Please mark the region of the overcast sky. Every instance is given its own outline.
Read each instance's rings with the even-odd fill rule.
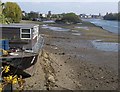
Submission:
[[[118,12],[118,1],[120,0],[69,0],[69,2],[65,2],[65,0],[2,0],[2,2],[10,1],[17,2],[20,6],[22,9],[23,10],[27,12],[34,11],[42,13],[48,13],[46,12],[51,11],[53,13],[59,13],[70,12],[74,12],[78,14],[84,13],[87,14],[99,14],[97,13],[105,14],[107,12],[114,12],[112,13]]]

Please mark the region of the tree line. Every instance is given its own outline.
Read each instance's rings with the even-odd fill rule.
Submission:
[[[47,16],[43,16],[43,14],[39,14],[41,13],[30,11],[32,12],[26,13],[24,10],[23,12],[24,14],[22,19],[25,20],[32,20],[36,21],[34,20],[38,21],[35,19],[41,19],[42,20],[46,19],[47,20],[52,19],[50,20],[55,20],[56,23],[67,23],[72,24],[73,23],[77,23],[81,21],[79,16],[74,13],[69,13],[55,14],[49,14],[49,13],[45,15]]]
[[[104,19],[105,20],[116,20],[120,21],[120,12],[118,13],[105,13],[107,14],[103,17]]]
[[[27,14],[24,10],[23,12],[20,7],[17,3],[13,2],[9,2],[3,3],[0,1],[0,23],[19,23],[22,19],[25,20],[32,20],[36,18],[47,19],[45,20],[50,19],[55,19],[57,23],[76,23],[81,21],[79,17],[74,13],[67,13],[65,14],[66,13],[60,14],[49,14],[45,17],[42,16],[44,15],[37,13],[39,12],[34,12],[32,11],[28,13]],[[120,12],[118,13],[106,13],[106,14],[103,18],[103,19],[108,20],[116,20],[120,21]],[[24,14],[26,15],[23,15]]]
[[[51,14],[51,11],[48,11],[48,13],[46,17],[43,17],[43,15],[38,13],[39,12],[30,11],[32,12],[27,13],[24,11],[22,11],[20,7],[17,3],[13,2],[8,2],[4,3],[0,2],[0,19],[3,21],[0,21],[0,23],[6,24],[7,22],[7,24],[10,23],[19,23],[22,19],[25,20],[32,20],[36,18],[39,18],[37,19],[42,18],[40,19],[46,18],[46,20],[53,19],[55,19],[57,23],[59,22],[66,23],[70,23],[68,24],[75,23],[76,23],[80,22],[80,20],[79,16],[74,13],[68,13],[64,14],[66,13],[60,14]]]

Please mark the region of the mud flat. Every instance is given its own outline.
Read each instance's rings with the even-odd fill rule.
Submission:
[[[86,24],[82,23],[82,24],[71,25],[67,25],[53,24],[48,26],[67,28],[70,31],[53,31],[49,29],[44,28],[43,29],[41,24],[41,33],[45,40],[45,42],[42,53],[38,58],[38,61],[35,66],[34,66],[30,69],[34,71],[33,75],[29,78],[26,79],[26,82],[25,89],[30,90],[116,90],[118,87],[118,53],[115,51],[106,51],[98,49],[92,44],[91,40],[99,40],[110,42],[117,42],[117,35],[108,32],[100,28],[93,25]],[[87,30],[82,28],[87,27]],[[76,35],[76,34],[80,34],[81,35]]]

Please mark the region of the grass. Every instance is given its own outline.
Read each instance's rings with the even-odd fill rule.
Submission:
[[[37,24],[41,25],[45,23],[37,21],[25,20],[23,20],[19,23],[25,23],[29,24],[34,23],[32,24]]]
[[[81,29],[76,29],[74,30],[78,30],[84,34],[84,36],[89,37],[87,38],[92,39],[92,38],[95,39],[93,38],[100,39],[101,39],[108,42],[118,42],[118,36],[116,34],[110,33],[101,28],[97,27],[89,27],[88,26],[89,30],[85,30],[80,28]]]

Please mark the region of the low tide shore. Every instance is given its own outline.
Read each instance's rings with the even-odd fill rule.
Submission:
[[[89,23],[84,23],[80,24],[72,25],[50,24],[47,25],[51,26],[60,27],[70,29],[69,31],[53,31],[49,29],[42,28],[41,24],[40,31],[41,35],[44,37],[45,41],[44,48],[43,46],[43,51],[41,52],[37,62],[34,66],[29,69],[28,70],[28,71],[32,71],[32,75],[31,77],[26,79],[25,89],[28,90],[116,90],[118,87],[118,53],[113,51],[103,51],[95,48],[91,42],[93,40],[100,40],[110,42],[117,42],[117,35],[108,32],[99,27],[96,27],[96,26]]]

